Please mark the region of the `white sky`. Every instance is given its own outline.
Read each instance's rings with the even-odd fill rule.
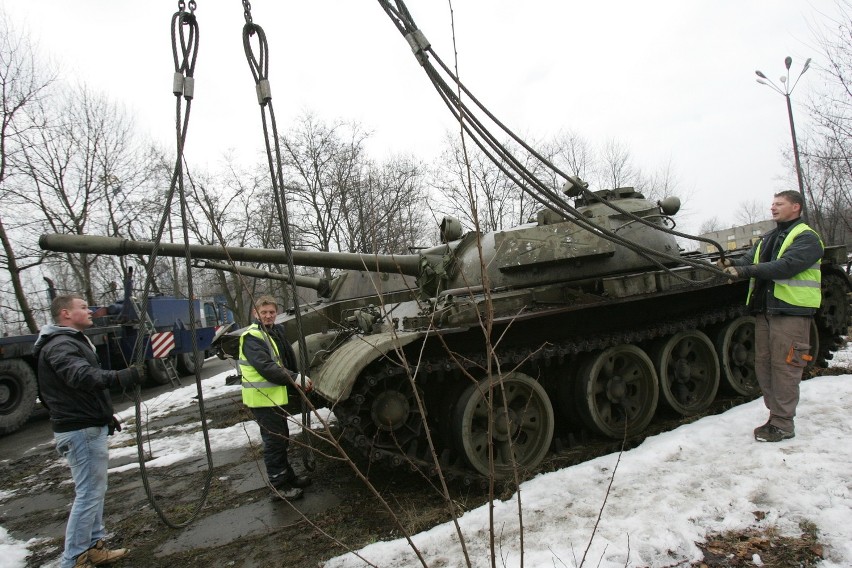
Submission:
[[[849,483],[852,443],[852,375],[818,378],[803,382],[795,439],[776,444],[754,442],[751,430],[765,421],[767,412],[760,399],[651,438],[622,456],[602,519],[588,556],[587,565],[608,568],[667,566],[702,558],[695,542],[705,540],[707,533],[776,526],[783,535],[798,536],[800,521],[815,522],[826,551],[825,568],[852,567],[852,487]],[[618,457],[615,453],[535,478],[521,485],[525,534],[525,566],[576,566],[584,552]],[[459,566],[462,558],[454,528],[448,523],[414,536],[414,541],[430,566]],[[495,517],[500,539],[500,552],[507,568],[520,567],[516,500],[496,503]],[[204,455],[200,433],[181,434],[181,427],[173,427],[170,435],[156,441],[156,451],[166,457],[148,462],[148,467],[162,467],[193,455]],[[488,567],[487,512],[486,506],[466,513],[459,521],[475,567]],[[415,567],[420,565],[404,540],[374,543],[358,553],[379,567]],[[258,433],[254,422],[209,431],[214,452],[248,445],[247,433],[258,444]],[[146,403],[153,418],[193,404],[195,385],[166,393]],[[7,568],[24,568],[29,543],[14,539],[0,526],[0,557]],[[112,459],[135,454],[135,447],[120,447],[132,438],[126,429],[110,439]],[[223,387],[226,372],[204,381],[206,400],[240,387]],[[360,567],[364,565],[351,554],[328,561],[326,568]],[[852,348],[847,347],[833,359],[840,367],[852,367]],[[0,501],[14,496],[14,492],[0,491]],[[132,409],[121,414],[126,421],[132,420]],[[766,514],[762,521],[755,520],[755,510]],[[134,468],[134,464],[109,470],[115,472]],[[63,467],[58,459],[47,467]]]
[[[622,0],[583,2],[560,0],[454,0],[453,5],[462,79],[497,116],[524,136],[544,138],[568,128],[597,144],[613,138],[631,148],[636,165],[651,173],[671,160],[684,194],[692,194],[682,215],[681,228],[697,230],[700,221],[713,216],[733,225],[735,206],[747,200],[769,203],[773,192],[787,188],[781,151],[791,147],[784,97],[755,82],[754,69],[761,69],[776,82],[784,70],[783,57],[792,55],[796,74],[809,56],[815,63],[794,92],[794,111],[801,131],[808,120],[802,104],[819,84],[819,55],[812,30],[836,12],[835,0],[661,0],[651,3]],[[326,120],[356,120],[374,133],[370,149],[377,158],[392,152],[409,153],[428,161],[436,156],[446,130],[458,130],[399,33],[375,1],[335,0],[292,2],[254,0],[252,16],[266,31],[270,47],[270,78],[277,119],[282,130],[307,108]],[[71,77],[126,103],[153,137],[174,149],[174,98],[172,94],[171,17],[178,7],[176,1],[37,0],[0,0],[13,22],[30,30],[46,53],[51,53]],[[186,153],[193,165],[213,167],[230,148],[242,156],[253,156],[262,143],[259,113],[241,38],[243,19],[242,2],[197,0],[200,35],[196,89]],[[453,62],[448,2],[408,0],[411,14],[444,61]]]

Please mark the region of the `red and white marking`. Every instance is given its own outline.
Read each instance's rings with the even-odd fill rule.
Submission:
[[[151,335],[151,347],[153,355],[153,358],[162,358],[167,356],[175,346],[175,340],[173,332],[159,332]]]

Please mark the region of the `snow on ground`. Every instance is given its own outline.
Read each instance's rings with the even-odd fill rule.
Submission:
[[[852,375],[816,378],[802,383],[796,438],[777,444],[756,443],[751,430],[766,420],[766,411],[760,399],[649,439],[620,457],[614,454],[537,477],[521,485],[525,566],[577,566],[583,556],[615,467],[617,472],[585,565],[606,568],[630,566],[664,566],[702,558],[695,543],[711,532],[775,525],[785,534],[799,535],[799,521],[815,522],[827,551],[826,568],[852,566],[852,406]],[[429,566],[464,566],[462,552],[453,525],[447,523],[412,537]],[[521,566],[516,499],[495,503],[498,566]],[[473,566],[489,566],[488,533],[488,507],[484,505],[458,519]],[[372,544],[357,553],[377,567],[421,566],[405,539]],[[146,464],[151,468],[204,452],[200,433],[183,433],[177,428],[170,436],[156,441],[161,457]],[[255,423],[209,430],[213,451],[260,442]],[[168,392],[145,403],[149,419],[195,403],[196,389],[194,385]],[[0,526],[0,557],[7,568],[25,567],[28,543],[14,539]],[[239,388],[223,386],[226,372],[203,382],[205,400]],[[125,430],[111,438],[111,458],[135,452],[135,446],[125,447],[132,435]],[[352,553],[329,561],[325,568],[345,568],[366,565]],[[848,349],[835,355],[834,364],[852,367],[852,350]],[[133,422],[133,409],[121,413],[124,421]],[[767,514],[762,521],[755,520],[757,511]],[[136,468],[135,463],[111,471]]]
[[[163,430],[171,433],[153,441],[154,459],[144,462],[147,468],[167,466],[204,453],[203,431],[197,429],[195,424],[168,427]],[[259,428],[254,421],[247,421],[224,428],[208,428],[210,443],[213,452],[261,444]],[[143,403],[142,410],[143,420],[151,421],[175,411],[197,404],[197,385],[191,385],[166,392]],[[134,433],[124,429],[109,439],[111,459],[138,456]],[[205,400],[239,391],[240,385],[225,385],[225,377],[232,373],[226,372],[202,381],[202,394]],[[132,424],[135,419],[135,408],[131,407],[117,415],[123,422]],[[300,416],[293,416],[289,425],[291,436],[302,432]],[[139,466],[135,462],[109,469],[110,473],[132,470]],[[321,409],[316,412],[324,420],[329,420],[330,412],[326,409]],[[322,427],[316,415],[312,415],[313,428]],[[181,431],[194,428],[192,432]]]
[[[2,558],[3,565],[11,568],[26,567],[26,558],[29,553],[27,542],[17,540],[11,537],[5,528],[0,527],[0,558]]]
[[[752,431],[768,417],[761,399],[651,438],[621,456],[614,454],[534,478],[521,486],[526,566],[577,566],[582,559],[616,464],[618,469],[585,565],[606,568],[633,566],[670,566],[703,558],[695,542],[714,532],[773,525],[789,536],[800,536],[799,521],[815,522],[828,554],[824,567],[852,567],[852,443],[852,375],[815,378],[802,383],[796,438],[776,444],[755,442]],[[449,522],[412,537],[429,566],[465,566],[455,527]],[[496,503],[494,514],[497,566],[521,566],[517,500]],[[490,567],[487,505],[466,513],[459,521],[473,567]],[[405,539],[371,544],[357,553],[364,559],[379,567],[421,566]],[[368,565],[351,553],[327,562],[325,568],[344,568]],[[755,520],[757,511],[767,514],[762,522]]]

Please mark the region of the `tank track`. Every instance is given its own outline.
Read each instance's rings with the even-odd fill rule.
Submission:
[[[378,447],[375,442],[375,436],[361,417],[368,414],[374,399],[374,388],[392,376],[408,380],[403,367],[396,362],[385,359],[371,364],[358,379],[349,398],[335,406],[335,413],[343,429],[343,437],[363,454],[371,464],[384,464],[393,467],[405,467],[429,477],[437,476],[438,470],[427,444],[419,411],[412,409],[419,421],[417,427],[408,432],[408,439],[399,439],[394,448]],[[642,343],[690,329],[701,329],[734,319],[746,313],[745,305],[732,305],[699,313],[685,319],[659,322],[653,325],[625,330],[615,330],[597,335],[547,344],[543,347],[517,346],[499,353],[501,367],[513,367],[521,363],[542,366],[559,365],[567,358],[625,343],[633,344]],[[441,381],[446,374],[458,371],[459,363],[475,374],[480,374],[486,362],[482,352],[424,359],[417,370],[417,384],[419,388],[433,381]],[[467,485],[485,485],[489,480],[468,468],[463,457],[449,447],[442,450],[438,460],[443,476],[450,481],[460,481]],[[621,441],[606,444],[607,451],[620,446]],[[648,434],[646,429],[636,440],[644,439]],[[433,437],[440,434],[431,431]]]

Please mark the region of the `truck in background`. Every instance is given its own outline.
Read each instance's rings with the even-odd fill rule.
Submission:
[[[151,296],[147,303],[147,318],[139,318],[140,303],[132,297],[132,270],[128,270],[124,280],[124,297],[109,306],[92,306],[94,326],[84,332],[92,342],[105,369],[118,370],[126,367],[133,361],[133,352],[138,336],[143,334],[144,355],[150,384],[167,384],[175,381],[173,368],[181,375],[194,375],[201,367],[206,356],[212,353],[211,347],[214,337],[224,332],[233,322],[233,314],[219,297],[209,301],[193,300],[192,307],[196,322],[195,329],[190,328],[190,304],[187,300],[168,296]],[[38,397],[36,379],[37,363],[31,352],[38,334],[29,334],[0,338],[0,435],[11,433],[21,427],[35,410]],[[56,297],[52,283],[48,280],[50,298]],[[193,335],[197,344],[197,355],[193,347]]]

